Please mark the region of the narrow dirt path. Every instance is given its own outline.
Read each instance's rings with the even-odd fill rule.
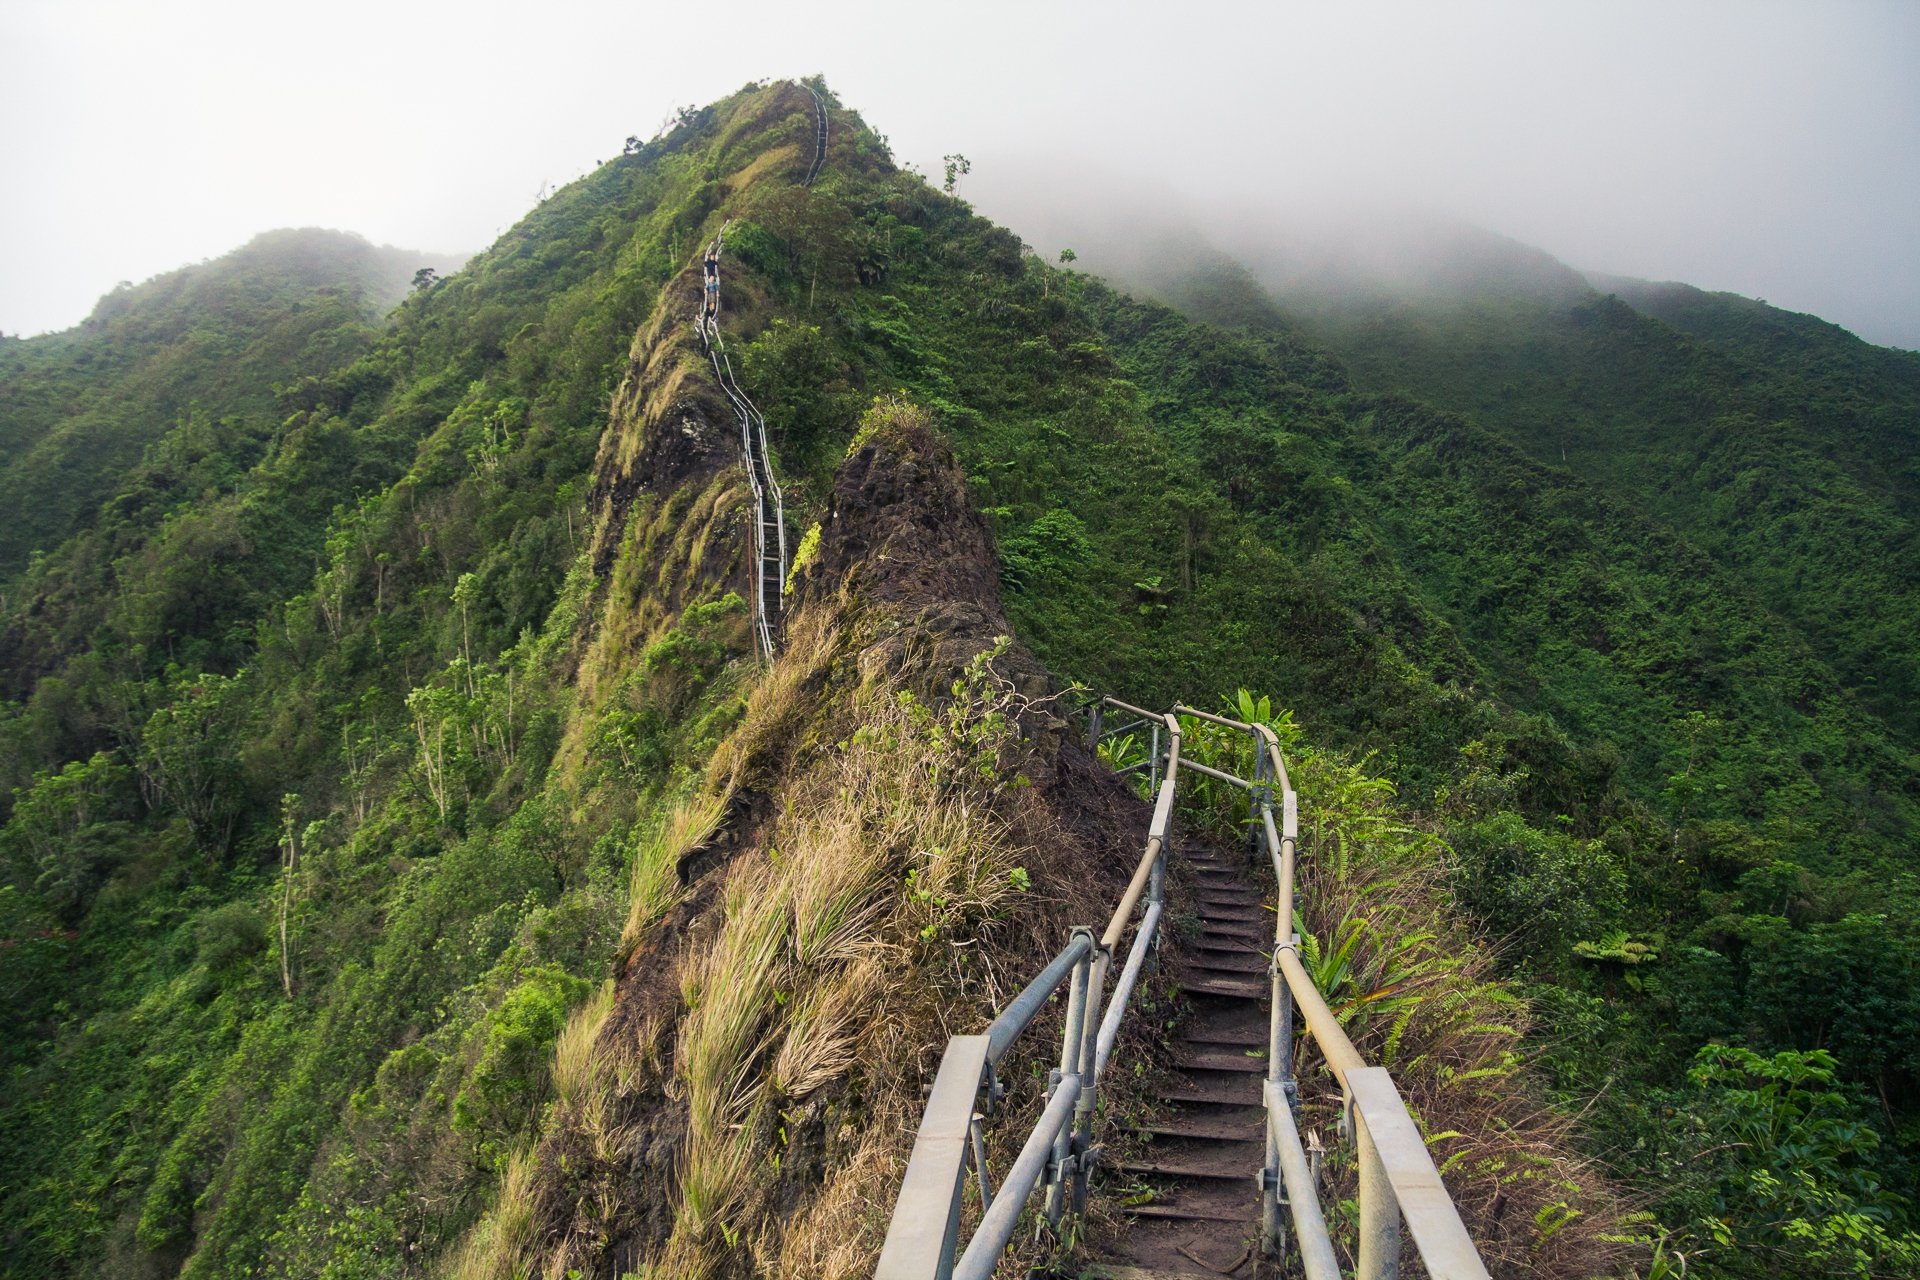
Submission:
[[[1264,1114],[1261,1103],[1269,1020],[1268,950],[1273,925],[1266,898],[1241,853],[1195,842],[1172,892],[1192,907],[1200,922],[1198,937],[1175,956],[1170,967],[1189,1008],[1172,1033],[1178,1074],[1156,1091],[1155,1106],[1135,1124],[1134,1155],[1108,1163],[1107,1190],[1128,1199],[1129,1230],[1109,1247],[1095,1272],[1117,1280],[1187,1280],[1191,1277],[1255,1276],[1259,1199],[1256,1180],[1264,1157]]]

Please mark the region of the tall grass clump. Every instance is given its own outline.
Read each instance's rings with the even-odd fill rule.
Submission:
[[[899,690],[869,689],[858,695],[847,735],[821,752],[792,788],[761,849],[734,865],[724,897],[724,921],[714,945],[686,962],[672,1086],[683,1092],[688,1111],[687,1139],[679,1164],[674,1229],[655,1263],[664,1275],[706,1276],[745,1241],[752,1246],[758,1274],[850,1275],[872,1258],[882,1224],[862,1219],[899,1156],[900,1132],[863,1134],[834,1177],[793,1222],[778,1229],[768,1216],[766,1173],[778,1169],[787,1130],[774,1116],[801,1114],[800,1104],[837,1085],[905,1115],[901,1084],[916,1068],[920,1045],[939,1042],[938,1005],[971,981],[952,953],[999,930],[1021,853],[1006,810],[1023,785],[1013,767],[1019,733],[990,674],[989,652],[937,702]]]
[[[452,1255],[451,1264],[445,1273],[447,1280],[523,1280],[532,1274],[538,1233],[533,1185],[535,1164],[531,1150],[522,1147],[511,1155],[495,1203]]]
[[[678,799],[656,822],[645,828],[634,842],[629,874],[629,911],[622,935],[622,952],[630,952],[646,928],[668,912],[680,896],[678,865],[681,857],[713,836],[725,811],[727,796],[703,791]]]

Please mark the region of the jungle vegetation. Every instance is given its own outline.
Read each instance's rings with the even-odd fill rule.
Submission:
[[[1610,1177],[1649,1208],[1635,1230],[1703,1276],[1912,1274],[1920,1249],[1912,1191],[1920,1148],[1920,975],[1914,538],[1916,361],[1742,299],[1655,289],[1357,317],[1291,316],[1242,271],[1215,272],[1177,310],[1061,267],[890,158],[884,140],[838,103],[831,161],[810,191],[787,171],[813,126],[775,87],[748,85],[551,195],[464,269],[428,276],[338,239],[280,232],[220,261],[111,295],[79,331],[0,344],[0,1186],[7,1275],[370,1276],[431,1274],[525,1171],[528,1147],[568,1088],[554,1046],[626,952],[664,848],[699,824],[700,780],[757,686],[740,580],[675,594],[648,575],[731,535],[688,493],[634,497],[629,536],[595,557],[611,506],[594,465],[644,325],[692,305],[674,291],[725,217],[737,367],[767,415],[796,545],[830,506],[835,475],[875,401],[920,407],[952,446],[996,537],[1007,616],[1055,676],[1144,702],[1269,693],[1316,771],[1422,833],[1445,906],[1534,1012],[1522,1052]]]

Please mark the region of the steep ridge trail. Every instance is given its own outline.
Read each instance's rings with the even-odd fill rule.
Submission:
[[[754,563],[753,605],[755,634],[764,660],[772,661],[783,632],[783,594],[787,571],[783,496],[770,466],[764,417],[738,384],[718,324],[720,304],[718,264],[723,250],[726,222],[705,251],[709,278],[697,326],[718,382],[740,422],[743,458],[754,500],[753,533]]]
[[[804,181],[803,186],[811,187],[817,178],[824,164],[829,138],[829,124],[826,104],[820,92],[809,85],[804,85],[812,96],[815,109],[816,134],[815,139],[815,156]]]
[[[1488,1280],[1489,1271],[1391,1071],[1367,1065],[1308,969],[1295,919],[1300,810],[1275,727],[1261,714],[1245,721],[1179,704],[1161,713],[1103,695],[1086,703],[1086,743],[1124,775],[1145,771],[1152,808],[1145,845],[1102,933],[1079,925],[1054,959],[1003,1005],[982,1033],[950,1035],[916,1133],[874,1280],[989,1280],[1023,1229],[1029,1200],[1043,1187],[1041,1230],[1071,1248],[1065,1218],[1082,1213],[1092,1171],[1108,1170],[1101,1189],[1131,1221],[1089,1273],[1113,1280],[1190,1280],[1287,1274],[1295,1262],[1306,1280],[1341,1280],[1337,1238],[1352,1239],[1352,1273],[1360,1280],[1395,1280],[1409,1242],[1433,1280]],[[1214,785],[1196,796],[1219,819],[1248,822],[1251,852],[1273,868],[1272,893],[1256,883],[1246,858],[1197,840],[1174,888],[1199,924],[1174,976],[1191,1005],[1176,1027],[1172,1080],[1125,1107],[1132,1136],[1103,1155],[1100,1104],[1116,1054],[1136,1074],[1148,1070],[1141,1037],[1120,1037],[1142,974],[1160,946],[1169,906],[1176,790],[1195,777]],[[1018,1151],[1002,1175],[992,1175],[983,1128],[1016,1078],[1038,1081],[1036,1068],[1010,1056],[1050,1002],[1059,1010],[1059,1068],[1048,1072],[1044,1106],[1025,1132],[1002,1133]],[[1350,1151],[1358,1197],[1334,1200],[1336,1236],[1321,1200],[1344,1189],[1324,1182],[1317,1134],[1300,1134],[1297,1048],[1309,1043],[1315,1052],[1312,1089],[1323,1091],[1330,1074],[1341,1096],[1341,1157]],[[1144,1037],[1159,1041],[1167,1028],[1151,1005]]]
[[[1178,1076],[1155,1090],[1157,1106],[1131,1123],[1130,1154],[1106,1163],[1102,1191],[1132,1219],[1128,1230],[1099,1256],[1091,1273],[1115,1280],[1182,1280],[1202,1276],[1255,1276],[1261,1206],[1257,1182],[1264,1163],[1266,1123],[1260,1085],[1268,1066],[1270,952],[1261,945],[1272,933],[1271,912],[1242,855],[1208,845],[1193,845],[1174,884],[1173,902],[1192,908],[1199,931],[1176,955],[1171,969],[1188,1008],[1173,1031]]]

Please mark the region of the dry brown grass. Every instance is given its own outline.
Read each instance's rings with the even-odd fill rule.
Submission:
[[[632,854],[629,876],[629,910],[622,936],[622,951],[629,951],[646,929],[667,913],[684,892],[676,870],[681,857],[713,836],[727,807],[726,795],[698,791],[675,801],[659,821],[638,839]]]
[[[613,1006],[614,985],[610,978],[603,983],[587,1001],[574,1010],[555,1045],[552,1078],[556,1096],[563,1106],[575,1106],[592,1080],[592,1046]]]
[[[818,763],[774,823],[765,856],[737,866],[727,885],[724,923],[715,946],[691,960],[682,982],[685,1006],[673,1071],[688,1107],[688,1134],[680,1166],[674,1230],[655,1263],[664,1274],[700,1276],[751,1241],[770,1271],[796,1275],[803,1264],[837,1274],[872,1258],[879,1236],[853,1232],[832,1207],[880,1193],[875,1173],[904,1150],[898,1134],[870,1135],[857,1146],[800,1221],[783,1231],[769,1228],[754,1172],[779,1155],[765,1120],[775,1108],[787,1108],[851,1073],[899,1081],[917,1065],[919,1044],[940,1039],[928,1022],[932,997],[909,1012],[899,991],[917,989],[902,971],[979,936],[1012,888],[1007,872],[1023,853],[993,795],[996,782],[961,782],[959,769],[929,767],[932,744],[924,718],[897,699],[873,697],[861,707],[861,727]],[[874,1095],[903,1107],[906,1092],[891,1084]],[[930,1034],[904,1038],[898,1028],[917,1021]],[[767,733],[750,710],[743,734]]]
[[[708,788],[733,791],[744,786],[772,786],[783,771],[786,762],[806,754],[817,728],[817,712],[807,691],[822,686],[842,651],[842,636],[820,610],[802,611],[791,623],[784,653],[747,696],[747,709],[741,723],[711,757],[705,774]]]
[[[454,1252],[444,1273],[446,1280],[524,1280],[532,1274],[538,1230],[534,1208],[534,1161],[530,1150],[523,1148],[512,1154],[494,1205]]]
[[[909,1094],[889,1093],[883,1110],[870,1116],[866,1134],[811,1203],[773,1238],[761,1241],[757,1271],[778,1280],[863,1280],[871,1271],[905,1167],[906,1146],[899,1135],[912,1133],[920,1117],[907,1106]]]

